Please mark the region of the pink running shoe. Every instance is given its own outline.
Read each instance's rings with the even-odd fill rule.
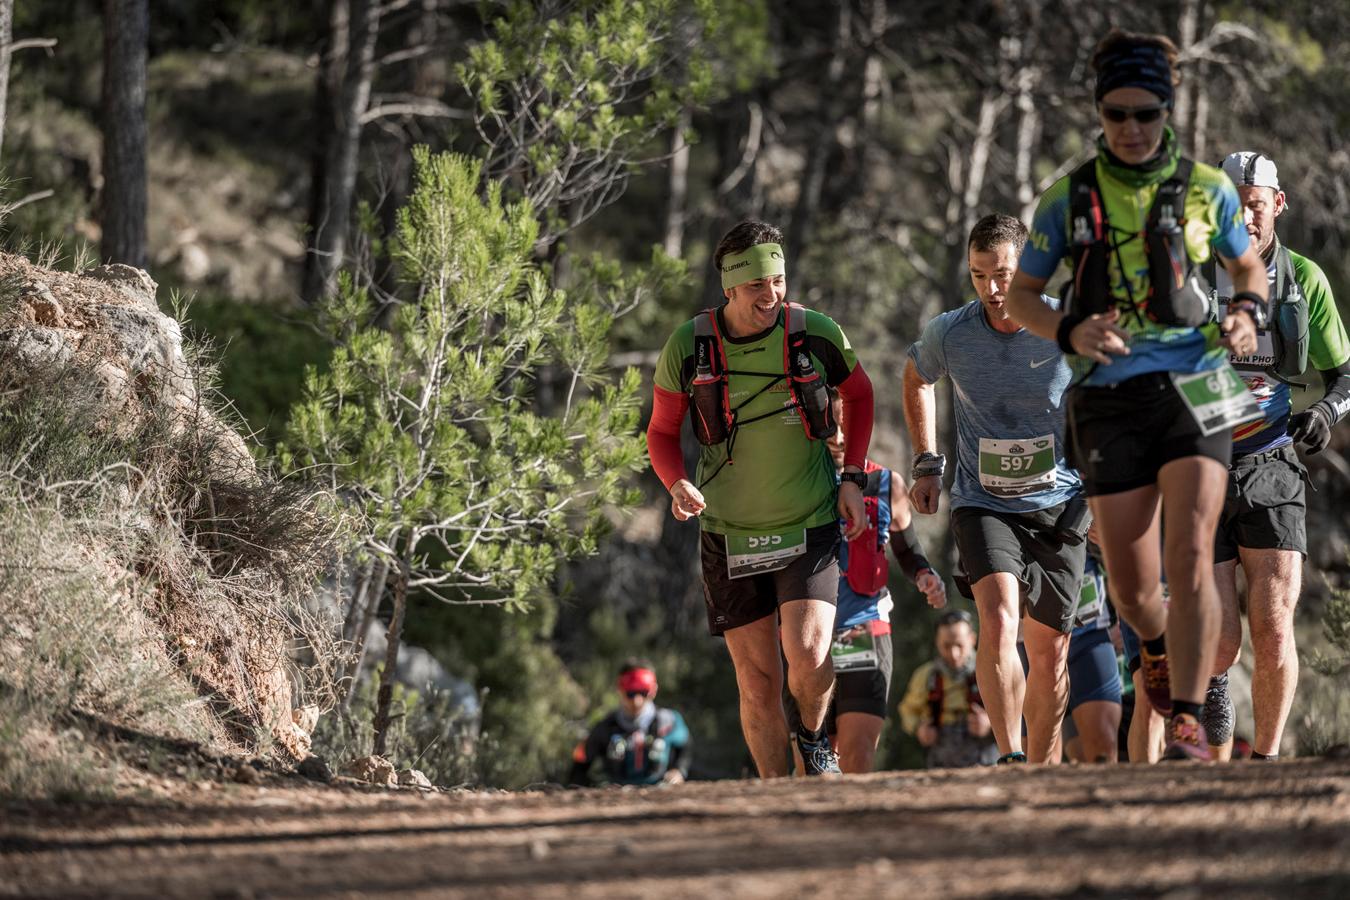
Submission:
[[[1167,760],[1199,761],[1204,762],[1210,761],[1210,751],[1204,728],[1194,716],[1185,713],[1181,713],[1170,718],[1167,725],[1167,735],[1168,741],[1162,759]]]

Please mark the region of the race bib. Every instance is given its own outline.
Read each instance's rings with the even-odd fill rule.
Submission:
[[[832,662],[835,672],[877,669],[879,664],[873,636],[865,624],[836,632],[831,649]]]
[[[1274,366],[1275,360],[1272,332],[1268,330],[1257,330],[1257,349],[1255,353],[1244,356],[1240,356],[1230,353],[1228,359],[1231,365],[1242,368],[1253,369],[1264,369]],[[1227,302],[1221,304],[1219,316],[1221,322],[1227,315]]]
[[[1099,576],[1095,573],[1085,573],[1080,584],[1079,602],[1076,611],[1076,625],[1080,626],[1090,624],[1099,614],[1102,609],[1102,599],[1099,582]]]
[[[1055,437],[1051,434],[1027,439],[1007,440],[981,438],[979,442],[979,476],[982,487],[991,494],[1001,497],[1019,497],[1051,489],[1055,487]]]
[[[1172,372],[1171,377],[1184,403],[1199,426],[1205,437],[1224,429],[1260,419],[1264,417],[1256,399],[1248,389],[1246,384],[1231,367],[1225,363],[1215,370],[1185,375]]]
[[[806,529],[796,529],[778,533],[726,535],[728,577],[734,579],[779,570],[790,564],[792,560],[806,553]]]

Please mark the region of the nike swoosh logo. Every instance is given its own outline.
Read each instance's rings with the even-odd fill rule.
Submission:
[[[1057,356],[1053,356],[1039,362],[1033,361],[1030,362],[1030,368],[1035,369],[1040,367],[1057,359]]]

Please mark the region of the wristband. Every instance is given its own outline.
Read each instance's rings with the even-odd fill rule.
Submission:
[[[911,480],[929,476],[936,476],[940,477],[944,474],[946,460],[943,454],[926,451],[915,455],[911,472]]]
[[[1061,319],[1056,330],[1056,342],[1062,351],[1067,355],[1076,355],[1077,353],[1070,341],[1070,334],[1075,327],[1084,320],[1084,315],[1066,314]]]

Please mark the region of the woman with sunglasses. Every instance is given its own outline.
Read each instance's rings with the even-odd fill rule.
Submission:
[[[1039,336],[1058,341],[1075,371],[1068,403],[1070,461],[1079,469],[1101,536],[1109,578],[1118,610],[1144,640],[1141,661],[1148,700],[1168,717],[1168,757],[1206,759],[1209,753],[1199,721],[1219,634],[1219,604],[1212,570],[1213,536],[1224,498],[1233,427],[1260,415],[1225,358],[1255,351],[1257,325],[1264,321],[1267,287],[1265,268],[1248,238],[1235,187],[1219,170],[1184,158],[1169,122],[1174,97],[1176,48],[1166,37],[1113,31],[1099,44],[1093,59],[1097,112],[1102,131],[1095,158],[1054,184],[1042,197],[1007,302],[1010,314]],[[1222,323],[1213,322],[1199,265],[1216,253],[1235,285],[1235,300]],[[1060,312],[1041,301],[1042,290],[1061,261],[1068,258],[1072,269]],[[1171,589],[1170,614],[1163,609],[1160,573],[1165,563]]]

